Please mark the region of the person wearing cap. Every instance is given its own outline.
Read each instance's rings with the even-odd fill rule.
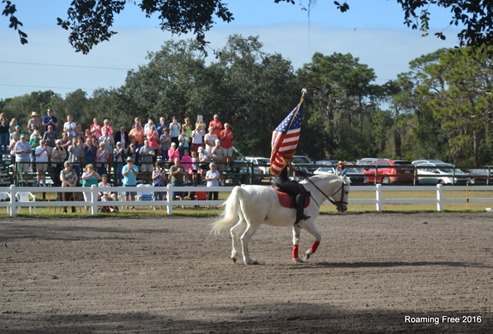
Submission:
[[[347,170],[346,172],[345,166],[345,162],[343,161],[338,161],[338,163],[336,167],[335,174],[338,176],[346,176]]]
[[[16,142],[13,148],[13,152],[15,155],[16,169],[18,176],[22,179],[19,181],[23,184],[26,184],[28,180],[28,174],[30,162],[30,158],[32,151],[31,147],[29,143],[26,139],[26,134],[20,134],[20,140]]]
[[[39,131],[41,130],[42,125],[41,121],[37,112],[33,111],[31,114],[31,117],[28,122],[27,126],[29,134],[30,135],[32,135],[36,130]]]
[[[123,175],[122,185],[125,187],[135,187],[137,184],[137,176],[139,172],[138,166],[134,165],[134,161],[132,157],[128,156],[126,159],[127,164],[122,168],[122,177]],[[126,191],[125,195],[126,201],[133,201],[135,198],[136,192],[131,191],[131,192]]]

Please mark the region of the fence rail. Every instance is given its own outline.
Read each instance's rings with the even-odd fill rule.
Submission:
[[[132,206],[136,207],[151,206],[165,206],[167,214],[172,215],[174,206],[202,206],[206,205],[217,206],[222,204],[225,200],[183,200],[175,199],[175,196],[168,196],[163,200],[144,200],[124,201],[122,194],[132,192],[138,195],[160,192],[168,194],[173,194],[177,192],[231,192],[234,187],[202,187],[192,186],[174,187],[170,185],[163,187],[108,187],[103,189],[95,186],[90,188],[84,187],[47,187],[43,188],[37,187],[18,187],[14,185],[7,187],[0,187],[0,209],[6,208],[9,216],[14,217],[18,209],[28,207],[31,211],[36,208],[43,207],[48,208],[73,207],[88,207],[88,214],[97,215],[99,207],[112,206]],[[493,208],[493,199],[491,195],[493,191],[492,186],[444,186],[440,185],[432,186],[386,186],[378,184],[373,186],[352,186],[349,200],[349,204],[374,204],[377,212],[384,211],[385,204],[434,204],[437,211],[443,211],[446,203],[490,203]],[[82,200],[70,201],[51,200],[36,201],[32,193],[77,193]],[[386,192],[397,192],[435,192],[434,198],[398,198],[386,196]],[[119,194],[120,201],[112,202],[104,202],[99,200],[99,194],[102,190]],[[354,198],[354,192],[372,192],[376,196],[372,199],[366,198]],[[483,191],[490,197],[470,198],[467,192],[472,191]],[[464,196],[460,198],[446,198],[447,191],[464,191]],[[87,201],[83,200],[82,193],[86,193]],[[330,203],[326,200],[324,204]]]

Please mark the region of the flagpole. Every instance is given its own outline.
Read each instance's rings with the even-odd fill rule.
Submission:
[[[302,92],[302,96],[301,96],[299,104],[297,106],[296,112],[291,120],[289,125],[291,126],[291,125],[299,111],[300,107],[304,102],[304,97],[307,92],[307,89],[305,88],[303,88],[301,92]]]

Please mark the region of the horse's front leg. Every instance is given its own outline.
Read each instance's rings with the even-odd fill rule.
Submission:
[[[320,243],[321,238],[321,234],[320,233],[314,224],[315,223],[311,221],[309,222],[305,222],[303,223],[303,227],[308,233],[312,234],[315,238],[315,240],[311,247],[305,252],[304,261],[307,261],[316,251]]]
[[[292,229],[293,233],[293,237],[292,256],[292,261],[298,263],[302,262],[302,261],[299,257],[299,242],[301,231],[300,227],[298,225],[294,225]]]
[[[238,253],[237,248],[240,242],[240,237],[244,232],[247,226],[245,220],[241,219],[240,219],[237,224],[233,226],[230,230],[230,234],[232,239],[232,248],[231,257],[230,257],[235,263],[237,260]]]
[[[252,264],[258,264],[258,262],[254,259],[250,258],[249,253],[248,244],[251,238],[258,228],[260,226],[258,225],[247,224],[249,223],[245,224],[247,225],[245,230],[241,237],[242,250],[244,263],[249,265]]]

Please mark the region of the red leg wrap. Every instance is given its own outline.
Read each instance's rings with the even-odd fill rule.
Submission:
[[[298,258],[298,255],[299,245],[295,244],[294,246],[293,244],[292,253],[292,258],[294,259]]]
[[[320,243],[321,242],[317,240],[313,243],[312,247],[308,250],[312,253],[315,253]]]

